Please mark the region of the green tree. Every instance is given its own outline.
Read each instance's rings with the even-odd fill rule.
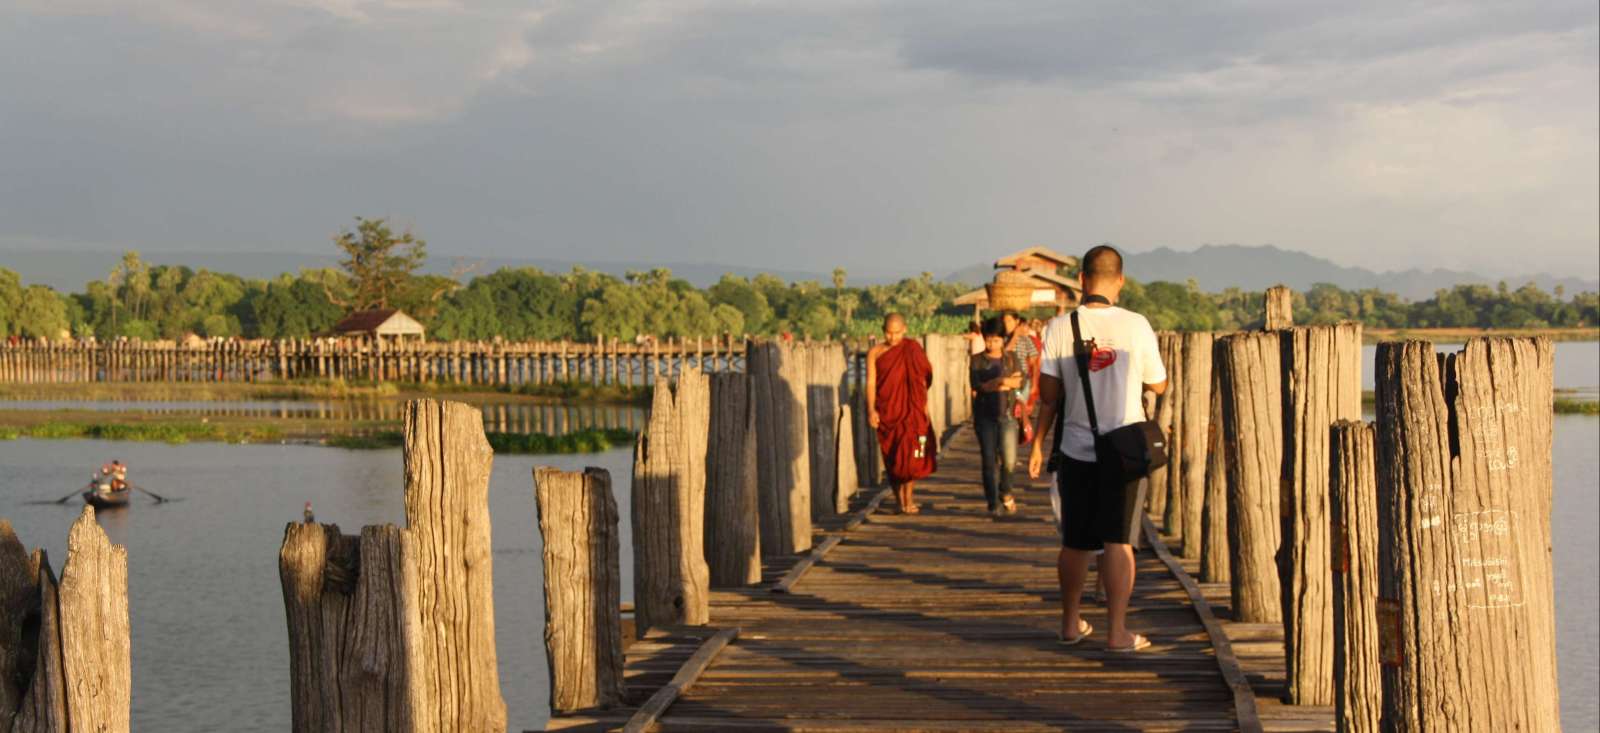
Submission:
[[[18,334],[17,319],[17,313],[21,305],[23,294],[23,289],[20,278],[16,272],[5,268],[0,268],[0,337]]]
[[[66,305],[53,289],[42,285],[31,285],[24,290],[18,306],[16,318],[19,331],[24,337],[57,339],[70,333]]]
[[[402,292],[417,270],[424,264],[426,257],[426,242],[416,237],[408,230],[396,235],[383,219],[368,219],[358,216],[356,229],[343,231],[334,237],[334,243],[343,255],[340,265],[351,280],[351,291],[346,301],[329,292],[330,299],[353,310],[394,307],[397,301],[408,294]]]

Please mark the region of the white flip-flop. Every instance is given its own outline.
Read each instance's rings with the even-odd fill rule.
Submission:
[[[1072,646],[1080,643],[1085,639],[1092,635],[1094,628],[1091,624],[1080,617],[1079,630],[1079,634],[1075,637],[1069,639],[1063,635],[1058,634],[1058,643],[1065,646]]]

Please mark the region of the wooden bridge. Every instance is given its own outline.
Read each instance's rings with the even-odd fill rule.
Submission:
[[[924,512],[902,516],[880,508],[884,493],[862,496],[856,512],[817,526],[817,548],[810,554],[766,569],[762,585],[712,593],[711,626],[657,629],[626,649],[627,707],[589,716],[555,718],[548,730],[814,731],[1225,730],[1332,730],[1332,709],[1283,706],[1275,701],[1283,678],[1282,628],[1243,626],[1233,630],[1254,656],[1241,662],[1209,597],[1226,605],[1227,588],[1198,586],[1156,535],[1138,554],[1138,577],[1128,623],[1155,643],[1135,655],[1106,652],[1104,607],[1091,601],[1083,606],[1096,635],[1077,647],[1057,644],[1061,600],[1054,568],[1058,545],[1046,486],[1023,484],[1018,515],[996,520],[984,513],[975,439],[965,427],[946,446],[939,474],[918,486]]]

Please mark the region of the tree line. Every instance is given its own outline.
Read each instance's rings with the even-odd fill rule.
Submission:
[[[427,243],[407,231],[395,232],[383,219],[357,219],[357,225],[333,238],[341,257],[339,268],[308,269],[264,280],[180,266],[146,264],[137,252],[128,251],[105,278],[87,283],[82,292],[63,294],[43,285],[24,285],[16,273],[0,267],[0,336],[177,339],[192,333],[202,337],[291,338],[323,334],[349,312],[371,308],[400,308],[427,326],[431,338],[533,340],[715,336],[723,333],[823,337],[875,333],[884,314],[905,313],[914,332],[955,332],[965,329],[972,311],[951,304],[968,286],[935,281],[927,272],[890,284],[850,287],[845,269],[834,269],[830,282],[787,282],[766,273],[751,278],[729,275],[701,289],[661,268],[619,276],[578,268],[559,274],[532,268],[509,268],[478,276],[423,274]],[[1296,323],[1317,324],[1350,320],[1387,328],[1464,327],[1499,328],[1590,327],[1600,325],[1600,293],[1548,293],[1531,284],[1513,290],[1502,282],[1497,288],[1462,284],[1415,303],[1376,289],[1346,290],[1323,283],[1295,296]],[[1231,330],[1260,325],[1264,294],[1232,288],[1216,293],[1202,292],[1196,283],[1129,281],[1121,304],[1145,314],[1160,330]]]

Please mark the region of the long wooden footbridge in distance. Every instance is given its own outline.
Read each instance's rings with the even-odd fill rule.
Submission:
[[[1281,626],[1227,624],[1226,588],[1198,585],[1156,536],[1138,554],[1138,577],[1128,623],[1155,643],[1133,655],[1107,652],[1105,608],[1086,598],[1086,618],[1097,630],[1091,638],[1072,648],[1056,643],[1061,599],[1054,571],[1058,542],[1045,486],[1023,484],[1018,515],[995,520],[985,515],[973,432],[961,428],[945,448],[939,474],[918,485],[923,513],[903,516],[883,505],[884,493],[864,495],[856,512],[817,528],[817,548],[808,556],[767,567],[762,585],[713,593],[711,626],[655,629],[626,649],[627,706],[599,714],[555,718],[547,730],[789,731],[1260,730],[1332,730],[1332,709],[1283,706],[1277,702],[1283,671]]]

